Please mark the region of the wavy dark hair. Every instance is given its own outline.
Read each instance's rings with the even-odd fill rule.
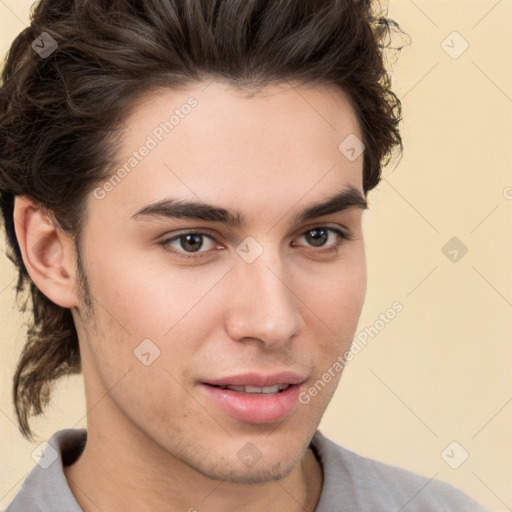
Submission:
[[[160,88],[175,88],[217,79],[247,89],[290,81],[311,85],[333,85],[347,93],[360,124],[365,150],[363,160],[363,184],[365,195],[381,181],[381,169],[404,150],[400,134],[401,103],[392,90],[386,58],[398,54],[410,38],[380,7],[367,0],[41,0],[32,7],[30,25],[14,39],[3,66],[0,85],[0,203],[7,240],[7,255],[19,272],[15,291],[21,311],[31,308],[26,341],[13,378],[13,399],[20,430],[29,439],[33,437],[29,425],[30,416],[42,414],[49,401],[52,386],[61,376],[81,372],[78,338],[71,311],[50,301],[33,283],[23,263],[14,228],[13,213],[14,197],[25,194],[50,213],[58,227],[73,237],[80,257],[80,237],[85,220],[84,200],[94,187],[108,176],[115,161],[116,137],[130,110],[145,93]],[[78,284],[84,284],[81,264],[77,265]]]

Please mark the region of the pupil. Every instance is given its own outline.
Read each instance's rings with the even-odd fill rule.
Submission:
[[[183,249],[188,250],[190,249],[191,252],[194,252],[198,250],[202,247],[202,242],[201,235],[187,234],[189,235],[185,235],[182,239],[182,243],[181,244]],[[185,243],[183,243],[183,238],[185,241]]]
[[[308,232],[308,236],[309,235],[313,233],[315,234],[312,237],[312,245],[316,246],[320,246],[324,244],[327,238],[326,230],[322,229],[313,229]]]

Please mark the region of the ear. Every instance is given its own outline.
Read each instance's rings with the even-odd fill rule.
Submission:
[[[79,303],[75,290],[75,280],[74,273],[76,261],[76,253],[72,238],[56,227],[48,215],[46,211],[26,196],[16,196],[14,206],[14,221],[15,231],[24,264],[31,278],[40,291],[53,302],[62,307],[67,308],[77,307]]]

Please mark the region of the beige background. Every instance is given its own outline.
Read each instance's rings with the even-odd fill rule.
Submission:
[[[511,340],[512,296],[512,184],[511,161],[512,66],[509,33],[512,20],[512,4],[508,1],[460,1],[390,0],[389,14],[412,36],[412,45],[405,49],[395,67],[394,86],[404,105],[404,156],[398,166],[388,166],[383,184],[370,194],[370,207],[365,222],[369,279],[367,297],[357,334],[374,325],[396,300],[403,305],[403,311],[377,332],[347,367],[341,385],[321,424],[323,432],[344,446],[365,455],[452,483],[495,510],[512,510],[512,345]],[[60,383],[55,390],[53,405],[45,418],[32,422],[40,438],[33,444],[24,441],[15,424],[11,400],[11,377],[24,340],[20,314],[16,312],[13,293],[14,275],[9,261],[2,255],[0,259],[0,321],[1,329],[0,416],[0,510],[7,506],[32,466],[31,451],[60,427],[86,426],[81,376]],[[7,0],[0,2],[0,51],[3,56],[10,42],[28,21],[29,1]],[[441,249],[455,236],[469,249],[459,261],[453,263]],[[460,444],[448,451],[453,465],[465,450],[470,456],[458,469],[452,469],[440,455],[453,440]],[[470,46],[456,59],[445,53],[460,51],[463,41],[451,32],[457,31]]]

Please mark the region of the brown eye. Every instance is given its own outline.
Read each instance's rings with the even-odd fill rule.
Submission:
[[[178,238],[180,242],[180,246],[187,252],[195,252],[199,250],[203,246],[203,242],[202,235],[194,234],[186,234],[188,235],[183,235]]]
[[[319,229],[315,228],[315,229],[310,230],[304,235],[310,244],[314,246],[323,246],[329,237],[329,232],[325,229]]]
[[[159,243],[166,249],[166,250],[180,257],[187,258],[200,258],[209,254],[210,250],[216,246],[215,241],[210,235],[200,232],[185,232],[166,239]]]
[[[309,230],[302,234],[300,238],[305,238],[307,245],[314,247],[326,247],[335,249],[341,245],[345,241],[350,239],[350,235],[338,229],[327,227],[323,227],[319,226]],[[332,239],[332,244],[327,242]]]

